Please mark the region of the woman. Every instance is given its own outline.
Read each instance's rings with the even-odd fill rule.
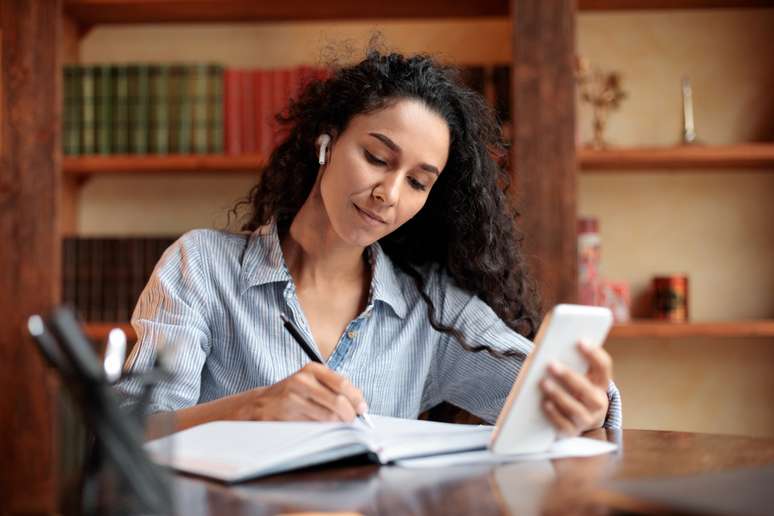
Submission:
[[[138,303],[132,321],[139,338],[129,362],[136,369],[148,368],[159,347],[170,347],[172,378],[154,391],[149,411],[175,411],[177,430],[217,419],[350,421],[364,412],[411,418],[444,400],[493,423],[531,346],[538,322],[537,300],[520,249],[521,240],[502,188],[508,177],[498,161],[506,155],[498,125],[482,97],[459,84],[455,72],[422,55],[410,57],[371,51],[360,64],[339,69],[327,80],[309,84],[281,120],[287,130],[246,201],[251,212],[243,235],[202,229],[187,233],[164,254]],[[562,433],[572,436],[591,428],[620,425],[620,398],[611,380],[611,361],[605,351],[580,347],[590,366],[588,375],[577,375],[556,363],[543,383],[545,414]],[[280,313],[293,321],[327,365],[313,363],[284,328]],[[126,395],[136,395],[140,385],[129,380],[118,386]]]

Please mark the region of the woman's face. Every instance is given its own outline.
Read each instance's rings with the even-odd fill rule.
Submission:
[[[323,167],[320,188],[322,201],[334,231],[347,243],[365,247],[394,231],[411,218],[423,207],[433,186],[447,161],[450,141],[449,129],[444,119],[416,100],[399,100],[391,106],[369,114],[355,116],[342,134],[332,142],[327,165]]]

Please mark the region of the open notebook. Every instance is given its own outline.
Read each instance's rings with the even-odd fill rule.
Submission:
[[[488,444],[493,427],[430,422],[371,415],[375,428],[371,430],[357,420],[353,423],[264,422],[220,421],[205,424],[147,443],[145,447],[155,461],[185,472],[201,475],[227,482],[236,482],[250,478],[286,471],[367,453],[376,461],[385,464],[401,459],[484,448]]]
[[[376,462],[383,464],[396,464],[406,467],[444,467],[452,465],[545,459],[606,453],[615,449],[615,444],[589,439],[579,438],[557,441],[550,450],[536,454],[513,455],[509,456],[495,455],[487,449],[494,427],[441,423],[371,415],[375,428],[370,429],[361,423],[265,422],[220,421],[202,425],[147,443],[145,447],[155,461],[181,471],[208,477],[225,482],[237,482],[251,478],[278,473],[367,453]]]

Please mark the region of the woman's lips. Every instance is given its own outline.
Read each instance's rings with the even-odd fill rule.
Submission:
[[[363,219],[370,224],[375,225],[382,225],[387,223],[384,220],[372,213],[368,211],[361,208],[353,203],[354,206]]]

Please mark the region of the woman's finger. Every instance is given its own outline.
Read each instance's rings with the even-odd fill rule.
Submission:
[[[325,385],[319,382],[316,376],[302,371],[295,379],[293,392],[324,408],[335,416],[337,420],[348,422],[352,421],[356,415],[349,402],[343,395],[335,393]]]
[[[549,398],[543,401],[542,405],[544,412],[550,421],[559,433],[561,435],[567,437],[575,436],[579,434],[572,422],[559,412],[555,404]]]
[[[579,342],[578,347],[579,351],[586,360],[589,365],[589,369],[587,375],[591,382],[607,391],[608,385],[612,378],[612,359],[608,353],[600,346],[590,346],[584,342]]]
[[[605,409],[607,405],[607,398],[606,391],[599,386],[592,383],[588,377],[577,373],[559,363],[551,363],[548,368],[549,372],[554,379],[559,383],[588,409],[593,412]]]
[[[360,391],[351,384],[347,379],[324,366],[320,364],[312,363],[304,368],[314,374],[318,381],[336,394],[343,395],[347,400],[357,415],[367,411],[367,406]]]
[[[291,391],[288,397],[289,412],[286,419],[293,420],[308,420],[322,422],[340,421],[337,414],[325,407],[316,403],[300,394]]]
[[[579,432],[589,427],[592,422],[592,415],[587,408],[560,384],[553,379],[549,377],[541,381],[541,387],[547,400],[551,401],[554,407],[568,420],[572,423],[574,429]]]

